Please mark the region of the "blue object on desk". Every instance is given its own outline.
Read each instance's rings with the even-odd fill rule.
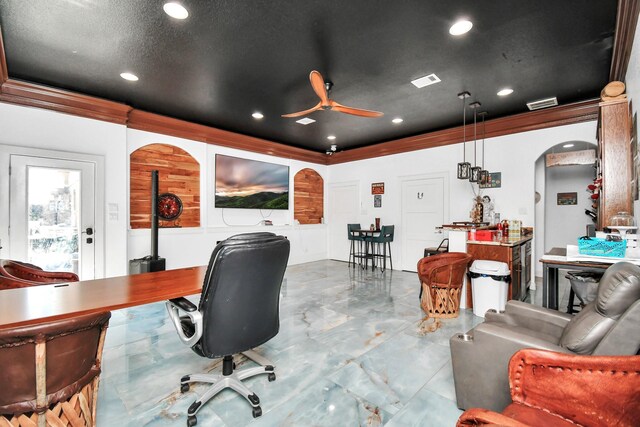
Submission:
[[[582,237],[578,239],[578,244],[579,254],[584,255],[607,257],[624,258],[626,251],[626,240],[618,241],[611,241],[599,238]]]

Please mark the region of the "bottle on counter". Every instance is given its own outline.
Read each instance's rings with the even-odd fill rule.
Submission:
[[[502,240],[504,233],[504,227],[502,222],[497,222],[497,227],[496,240],[500,241],[501,240]]]
[[[508,238],[509,236],[509,221],[505,219],[505,220],[502,221],[503,229],[503,237]]]

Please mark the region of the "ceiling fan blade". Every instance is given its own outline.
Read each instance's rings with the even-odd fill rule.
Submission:
[[[325,85],[324,79],[321,74],[317,70],[312,70],[309,76],[310,81],[313,89],[320,99],[322,105],[328,105],[329,101],[327,91]]]
[[[354,108],[345,106],[338,103],[330,99],[330,104],[333,110],[348,114],[364,117],[380,117],[384,115],[382,112],[380,112],[369,110]]]
[[[303,116],[318,110],[322,108],[322,103],[318,103],[317,105],[310,109],[298,112],[283,115],[280,117],[287,117],[285,118],[294,117],[298,117]]]

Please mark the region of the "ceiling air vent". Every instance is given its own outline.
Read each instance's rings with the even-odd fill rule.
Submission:
[[[410,82],[418,88],[420,88],[433,84],[437,83],[441,81],[433,72],[432,74],[413,80]]]
[[[551,98],[543,99],[531,102],[530,102],[526,104],[530,111],[531,110],[536,110],[550,107],[559,105],[558,104],[556,96]]]

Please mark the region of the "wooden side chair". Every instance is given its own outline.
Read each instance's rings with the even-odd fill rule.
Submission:
[[[42,324],[0,330],[0,415],[0,426],[22,427],[47,426],[61,427],[96,426],[96,406],[103,345],[111,313],[107,312],[75,317]]]
[[[22,281],[32,282],[32,285],[55,283],[72,282],[79,281],[79,277],[75,273],[69,272],[53,272],[45,271],[38,267],[31,264],[21,262],[12,260],[4,260],[0,260],[0,276],[11,279],[16,279]]]
[[[418,262],[417,269],[421,287],[419,296],[422,308],[429,317],[440,318],[454,318],[458,316],[460,304],[463,279],[472,257],[465,253],[450,252],[423,258]]]

